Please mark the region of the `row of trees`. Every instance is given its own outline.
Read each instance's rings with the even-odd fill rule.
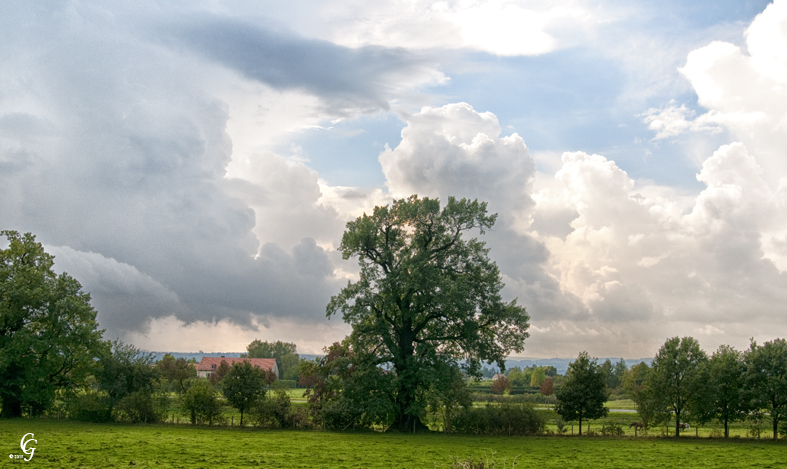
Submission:
[[[746,351],[739,351],[727,345],[722,345],[709,357],[693,337],[675,338],[666,341],[657,354],[641,386],[634,394],[640,415],[649,423],[667,423],[674,419],[676,436],[680,431],[681,420],[688,420],[701,424],[713,420],[723,424],[725,437],[729,435],[729,423],[753,416],[769,415],[772,424],[773,438],[777,438],[780,423],[787,415],[787,340],[778,339],[759,344],[753,340]]]
[[[787,340],[777,339],[760,345],[752,340],[749,350],[742,352],[724,344],[709,357],[693,337],[675,338],[667,340],[659,350],[650,367],[642,363],[620,374],[631,383],[638,412],[648,425],[667,424],[674,421],[675,435],[679,436],[682,422],[689,421],[699,425],[714,421],[724,425],[724,436],[728,438],[730,422],[768,415],[772,423],[773,439],[777,439],[780,426],[787,415]],[[583,352],[570,364],[565,379],[556,392],[557,404],[556,411],[564,420],[579,420],[580,435],[583,420],[600,418],[608,414],[604,404],[609,398],[611,391],[609,370]]]

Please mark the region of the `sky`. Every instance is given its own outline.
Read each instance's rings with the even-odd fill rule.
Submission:
[[[495,229],[483,236],[503,275],[505,300],[518,299],[531,316],[530,336],[520,357],[573,357],[585,349],[592,357],[650,357],[671,336],[694,336],[709,353],[724,343],[743,350],[752,338],[760,342],[787,335],[787,33],[787,1],[420,1],[138,1],[8,1],[0,3],[0,228],[33,233],[55,257],[55,270],[73,275],[91,295],[104,334],[154,351],[242,351],[252,339],[294,341],[301,353],[315,353],[350,333],[339,317],[325,318],[326,303],[359,272],[356,259],[343,260],[337,249],[346,223],[378,206],[409,195],[478,198],[499,216]]]

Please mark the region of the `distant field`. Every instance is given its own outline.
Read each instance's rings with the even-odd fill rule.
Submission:
[[[298,468],[450,468],[454,457],[464,461],[468,458],[494,460],[496,469],[511,468],[512,459],[517,458],[517,467],[565,467],[643,468],[680,467],[770,468],[783,467],[787,444],[762,440],[731,440],[683,438],[678,439],[630,438],[619,439],[578,437],[478,437],[419,434],[342,433],[195,427],[164,425],[104,425],[57,421],[20,419],[0,422],[0,454],[20,454],[19,441],[24,434],[32,431],[38,441],[34,457],[30,464],[0,457],[4,464],[29,464],[40,467],[208,467],[212,468],[253,467]]]

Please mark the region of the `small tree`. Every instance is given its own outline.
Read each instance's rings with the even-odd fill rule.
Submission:
[[[492,393],[500,395],[504,394],[509,391],[510,391],[511,387],[509,380],[504,376],[500,375],[492,382],[491,389]]]
[[[554,393],[555,390],[554,385],[554,377],[547,377],[542,383],[539,389],[539,393],[545,396],[545,404],[546,402],[546,398]]]
[[[234,364],[222,381],[222,392],[229,403],[241,413],[240,425],[243,426],[243,420],[244,412],[260,398],[265,395],[263,371],[258,368],[251,365],[247,360],[243,362]]]
[[[175,359],[173,355],[167,353],[160,361],[156,363],[156,368],[162,376],[168,380],[171,387],[181,395],[186,391],[188,380],[195,378],[197,375],[195,367],[188,363],[187,359],[181,358]]]
[[[208,380],[212,385],[217,386],[230,371],[230,367],[228,363],[224,360],[222,360],[215,372],[208,376]]]
[[[565,420],[579,420],[579,434],[582,434],[582,421],[588,419],[596,419],[606,416],[609,410],[603,406],[609,397],[605,382],[605,377],[597,363],[596,359],[589,358],[588,353],[584,351],[579,354],[578,359],[570,364],[566,375],[566,379],[562,386],[556,391],[557,403],[556,412]]]
[[[538,367],[533,370],[531,377],[530,384],[531,387],[539,387],[543,382],[546,378],[546,370],[542,367]]]
[[[217,391],[207,380],[198,380],[194,385],[185,392],[181,408],[190,418],[192,425],[202,422],[207,422],[212,425],[213,420],[221,414],[221,404],[217,397]]]
[[[744,355],[747,371],[747,383],[753,398],[753,403],[756,409],[767,409],[771,416],[773,432],[773,438],[777,440],[778,432],[778,422],[787,415],[787,342],[783,339],[776,339],[759,346],[752,340],[750,348]]]

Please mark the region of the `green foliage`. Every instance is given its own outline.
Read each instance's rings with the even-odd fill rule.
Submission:
[[[221,415],[222,409],[222,405],[217,396],[218,392],[209,381],[201,379],[196,381],[185,393],[181,404],[181,411],[190,418],[192,425],[194,425],[206,422],[210,425]]]
[[[729,438],[729,423],[731,422],[745,419],[750,409],[750,401],[745,389],[746,369],[742,353],[727,345],[721,345],[716,352],[712,355],[708,364],[709,368],[708,373],[709,378],[708,382],[709,402],[709,415],[724,425],[724,436]]]
[[[530,386],[533,387],[540,387],[546,378],[546,370],[542,367],[536,367],[533,371],[531,375]]]
[[[787,342],[783,339],[776,339],[760,345],[752,341],[750,349],[745,352],[744,359],[747,369],[746,382],[751,392],[754,409],[766,409],[770,416],[772,421],[773,439],[777,438],[779,422],[787,416]]]
[[[459,434],[488,435],[538,435],[544,432],[545,424],[544,418],[529,404],[516,405],[506,404],[493,406],[488,404],[483,407],[463,407],[454,418],[453,429]]]
[[[369,427],[375,425],[389,426],[392,422],[394,411],[391,396],[394,392],[392,375],[376,366],[369,356],[356,354],[350,342],[346,340],[341,343],[335,343],[325,349],[326,355],[313,362],[302,360],[300,371],[300,384],[307,387],[304,395],[308,401],[311,414],[316,424],[332,430],[342,430],[354,426]]]
[[[504,303],[499,294],[503,286],[497,266],[488,259],[488,249],[477,239],[466,240],[461,235],[475,229],[482,233],[494,224],[497,215],[487,215],[485,203],[451,198],[441,211],[439,200],[413,196],[393,202],[393,206],[375,207],[372,215],[364,215],[348,223],[340,248],[345,260],[357,255],[361,269],[359,281],[348,284],[327,306],[328,317],[340,312],[353,329],[351,337],[356,350],[373,355],[377,365],[389,364],[395,379],[395,391],[390,397],[395,405],[395,425],[404,430],[412,427],[425,408],[426,391],[438,368],[466,359],[468,373],[479,375],[480,361],[502,363],[509,351],[522,351],[527,334],[529,315],[516,302]]]
[[[271,393],[269,393],[263,398],[258,400],[250,410],[250,412],[256,425],[265,428],[293,428],[295,421],[295,411],[292,406],[290,398],[285,389],[279,389]]]
[[[603,425],[602,430],[604,436],[609,436],[620,437],[624,435],[624,431],[623,427],[619,424],[615,422],[608,422]]]
[[[606,416],[609,410],[603,407],[609,396],[605,382],[605,377],[597,363],[596,359],[590,359],[587,353],[583,351],[579,354],[578,359],[570,364],[566,376],[566,380],[556,392],[557,401],[556,412],[566,421],[579,420],[579,434],[582,435],[582,420],[595,419]]]
[[[197,377],[196,368],[189,363],[185,358],[180,358],[176,359],[170,354],[166,354],[160,361],[156,363],[156,368],[161,376],[167,379],[170,383],[173,390],[181,394],[187,390],[189,385],[190,381]]]
[[[243,422],[244,412],[256,403],[256,401],[264,396],[265,392],[265,378],[262,370],[251,365],[247,360],[243,362],[234,364],[222,381],[222,392],[228,403],[237,409],[241,413],[240,425],[243,426]]]
[[[614,390],[620,387],[622,384],[627,368],[625,361],[621,358],[618,362],[613,365],[611,361],[608,359],[601,365],[601,369],[605,376],[607,386],[610,390]]]
[[[208,380],[211,384],[220,388],[221,387],[220,383],[229,372],[230,371],[230,367],[227,361],[222,360],[219,365],[215,372],[213,372],[208,376]]]
[[[128,394],[121,399],[117,404],[115,408],[115,413],[117,421],[122,421],[134,423],[155,423],[163,420],[166,413],[166,396],[162,394],[154,394],[145,389],[141,389]]]
[[[527,370],[530,374],[526,374],[518,367],[513,368],[507,377],[511,385],[518,387],[529,386],[531,380],[532,370]]]
[[[132,345],[117,340],[106,345],[99,358],[94,373],[97,389],[107,395],[108,410],[114,418],[136,419],[137,414],[132,410],[127,413],[127,407],[132,404],[127,404],[123,416],[115,414],[116,408],[122,400],[135,393],[137,395],[129,401],[143,403],[144,399],[140,396],[144,394],[150,397],[156,390],[156,384],[159,376],[157,369],[153,366],[153,354],[144,353]],[[143,420],[154,416],[155,411],[147,412],[155,407],[151,403],[151,407],[140,414]]]
[[[461,407],[465,407],[472,406],[473,401],[467,385],[466,378],[458,366],[444,365],[446,367],[437,373],[429,394],[429,405],[433,414],[441,415],[442,421],[442,426],[445,433],[452,433],[452,424],[454,416]]]
[[[262,341],[256,339],[247,346],[247,354],[248,358],[273,358],[277,360],[277,365],[279,369],[279,378],[286,379],[297,380],[298,375],[299,357],[296,351],[296,345],[293,343],[288,343],[280,341],[272,342]]]
[[[105,393],[101,393],[88,391],[89,392],[78,392],[71,395],[66,399],[65,408],[69,418],[80,421],[89,422],[107,422],[112,420],[108,398]]]
[[[695,419],[701,420],[707,403],[707,385],[708,377],[706,371],[707,355],[700,349],[698,341],[691,337],[675,337],[667,340],[659,350],[653,362],[652,367],[644,383],[644,391],[638,395],[643,407],[650,418],[663,422],[668,421],[671,415],[675,417],[675,432],[679,436],[681,419],[684,412],[693,410]],[[647,417],[641,414],[644,420]]]
[[[623,374],[622,384],[623,390],[623,394],[629,396],[633,397],[635,392],[639,390],[643,385],[645,379],[650,370],[650,368],[647,363],[643,362],[633,366]]]
[[[54,257],[45,252],[42,245],[29,233],[22,235],[14,231],[0,231],[9,243],[8,248],[0,250],[0,399],[2,403],[1,417],[20,417],[24,409],[31,415],[41,414],[51,406],[57,389],[69,389],[83,384],[97,352],[101,347],[101,332],[96,321],[96,312],[90,305],[90,296],[82,291],[80,283],[65,273],[58,275],[52,271]]]

